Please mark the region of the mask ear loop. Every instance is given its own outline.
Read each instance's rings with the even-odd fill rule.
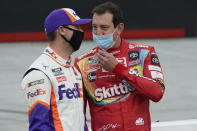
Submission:
[[[69,43],[69,42],[66,38],[66,36],[65,38],[62,34],[61,36],[65,41]]]
[[[113,41],[116,41],[119,35],[117,33],[117,36],[115,40]],[[113,33],[114,35],[114,33],[117,29],[117,27]]]
[[[63,27],[72,31],[79,31],[74,29],[73,29],[66,26],[63,26]],[[66,42],[70,43],[70,41],[66,39],[66,36],[65,38],[62,34],[61,36]]]
[[[61,36],[66,42],[70,43],[69,39],[68,41],[67,38],[63,36],[65,35],[61,35]],[[74,29],[64,26],[63,27],[73,31],[76,31]]]
[[[73,31],[77,31],[77,30],[70,28],[66,26],[63,26],[63,27]]]
[[[66,26],[63,26],[63,27],[73,31],[83,32],[82,31],[76,30]]]
[[[116,41],[118,37],[118,33],[117,36],[113,43],[110,47],[109,49],[114,46]],[[114,32],[118,29],[116,28],[112,34],[114,34]]]

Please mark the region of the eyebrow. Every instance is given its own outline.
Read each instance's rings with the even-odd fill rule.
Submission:
[[[110,27],[110,25],[100,25],[98,26],[104,27]],[[97,26],[96,24],[92,24],[92,26]]]
[[[110,25],[101,25],[101,27],[110,27]]]

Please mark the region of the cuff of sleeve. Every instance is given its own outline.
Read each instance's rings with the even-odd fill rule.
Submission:
[[[124,72],[127,71],[127,68],[121,64],[119,62],[115,67],[112,72],[116,74],[117,75],[124,76]]]

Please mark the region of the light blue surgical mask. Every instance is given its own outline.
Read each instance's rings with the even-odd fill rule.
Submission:
[[[94,34],[93,32],[93,40],[96,44],[98,46],[101,48],[106,50],[112,47],[114,44],[115,43],[113,39],[113,35],[115,31],[113,33],[99,36]]]

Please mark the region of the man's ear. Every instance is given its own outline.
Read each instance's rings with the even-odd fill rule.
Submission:
[[[61,35],[65,35],[66,31],[66,30],[63,26],[59,26],[57,30],[57,34],[58,33]]]
[[[124,23],[119,23],[118,26],[118,33],[119,35],[123,32],[124,28]]]

